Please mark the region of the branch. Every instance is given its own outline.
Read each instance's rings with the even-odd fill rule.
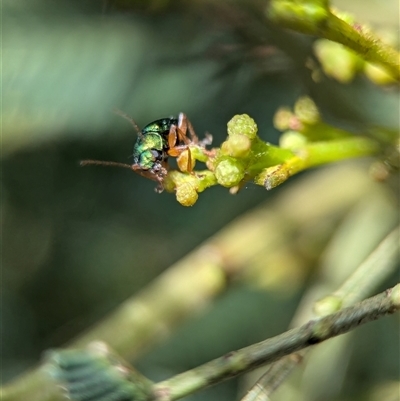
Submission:
[[[103,400],[128,401],[172,401],[183,397],[195,391],[250,370],[262,364],[268,363],[300,349],[304,349],[327,339],[344,333],[362,324],[379,318],[387,314],[393,313],[400,309],[400,284],[395,287],[365,301],[319,320],[311,321],[299,328],[291,330],[273,338],[228,354],[197,368],[155,385],[130,366],[103,343],[93,343],[84,349],[74,350],[56,350],[48,353],[47,360],[40,370],[45,374],[50,375],[57,384],[58,394],[54,391],[51,397],[53,401],[67,397],[72,400],[89,401]],[[10,400],[10,392],[6,391],[5,398]],[[22,394],[14,394],[15,398]]]
[[[396,265],[398,257],[398,241],[400,234],[400,228],[398,227],[390,233],[383,240],[372,253],[368,256],[342,285],[342,286],[331,295],[326,297],[315,304],[314,310],[320,317],[327,314],[327,308],[337,307],[338,308],[351,305],[365,297],[376,286],[392,273]],[[271,395],[303,360],[304,358],[311,349],[309,348],[287,356],[272,364],[257,382],[243,398],[242,401],[268,401]],[[302,314],[299,310],[296,315]]]
[[[400,309],[400,283],[394,287],[382,293],[364,301],[318,320],[313,320],[304,325],[267,340],[230,353],[196,368],[159,383],[154,387],[157,400],[168,401],[177,400],[198,390],[203,389],[216,383],[239,375],[252,370],[262,365],[274,362],[284,356],[324,341],[328,339],[345,333],[363,324],[380,318],[386,315],[396,312]]]
[[[289,257],[296,263],[292,269],[301,271],[304,260],[300,257],[293,242],[289,240],[298,229],[307,225],[312,226],[322,219],[335,221],[339,218],[361,198],[367,197],[378,189],[372,185],[362,168],[343,166],[337,166],[332,168],[316,172],[284,189],[274,201],[269,201],[267,209],[264,204],[230,224],[172,266],[146,287],[123,303],[108,316],[70,343],[69,347],[79,348],[86,347],[91,341],[104,341],[118,354],[133,360],[160,341],[179,324],[200,311],[226,288],[225,278],[231,278],[252,266],[254,255],[263,255],[259,261],[273,270],[277,260]],[[26,372],[0,389],[3,401],[50,401],[62,399],[52,377],[48,374],[47,365],[42,365]]]
[[[385,67],[392,77],[398,81],[400,80],[400,60],[399,53],[391,47],[382,42],[364,29],[358,24],[351,24],[334,14],[330,8],[328,0],[272,0],[269,5],[267,11],[268,18],[282,26],[304,33],[317,36],[343,44],[353,50],[367,61],[377,63]]]
[[[377,150],[377,146],[370,139],[353,137],[355,138],[348,138],[316,143],[310,143],[297,150],[297,154],[281,164],[267,168],[255,178],[254,182],[259,185],[263,186],[267,189],[272,189],[286,181],[287,179],[296,174],[312,167],[350,158],[367,156],[375,154]]]

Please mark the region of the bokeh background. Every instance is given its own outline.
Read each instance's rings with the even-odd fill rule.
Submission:
[[[266,208],[284,198],[290,186],[298,183],[297,177],[271,192],[250,184],[235,197],[219,186],[203,192],[194,208],[183,208],[170,193],[155,194],[155,184],[127,170],[98,167],[79,167],[79,161],[85,158],[128,162],[136,135],[129,122],[111,112],[117,107],[133,117],[141,127],[156,119],[186,112],[200,138],[206,131],[212,133],[216,146],[226,137],[226,124],[234,114],[247,113],[257,121],[260,138],[276,144],[279,136],[271,120],[280,106],[291,106],[300,95],[311,95],[328,122],[360,133],[370,126],[398,129],[398,89],[377,87],[361,75],[347,86],[326,78],[314,83],[305,61],[312,57],[312,39],[268,26],[253,2],[153,1],[4,0],[2,4],[2,204],[1,350],[3,382],[10,379],[37,363],[43,350],[63,345],[139,291],[175,262],[244,212]],[[205,310],[180,326],[167,339],[134,363],[153,380],[161,380],[228,351],[285,331],[302,295],[318,274],[319,262],[327,257],[331,235],[346,244],[346,235],[353,236],[351,253],[368,253],[396,223],[398,212],[397,189],[369,181],[369,160],[344,165],[366,183],[359,195],[359,205],[336,216],[324,238],[307,257],[298,281],[285,286],[291,275],[261,287],[251,280],[238,280]],[[398,352],[398,327],[394,318],[360,329],[359,340],[337,371],[348,372],[324,397],[315,394],[314,400],[360,399],[399,379]],[[397,0],[333,2],[379,30],[399,32]],[[234,400],[244,381],[234,380],[189,398],[195,400]],[[395,282],[395,275],[377,286],[377,291]],[[343,247],[333,247],[343,258]],[[349,228],[360,227],[356,234]],[[336,196],[342,196],[340,184]]]

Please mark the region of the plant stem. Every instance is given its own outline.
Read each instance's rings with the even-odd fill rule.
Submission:
[[[327,316],[318,320],[310,321],[304,325],[267,340],[227,354],[203,365],[155,385],[155,391],[156,399],[172,401],[181,398],[194,392],[226,379],[231,378],[252,370],[259,366],[274,362],[284,356],[319,343],[333,337],[346,333],[362,324],[375,320],[388,314],[392,314],[400,309],[400,283],[394,287],[382,293],[353,306]]]
[[[370,290],[380,284],[387,276],[393,272],[397,262],[399,249],[400,227],[397,227],[384,238],[376,248],[359,266],[351,275],[331,296],[339,299],[338,305],[347,306],[359,301],[372,291]],[[287,356],[272,364],[268,369],[241,401],[268,401],[271,395],[292,372],[295,367],[299,365],[311,349],[309,348]]]
[[[261,185],[269,189],[271,189],[281,184],[295,174],[312,167],[349,158],[362,157],[375,154],[378,149],[377,143],[367,138],[357,137],[348,138],[319,142],[315,142],[307,144],[297,150],[296,155],[285,162],[285,163],[264,169],[259,175],[255,177],[254,181],[257,185]]]
[[[325,38],[342,44],[353,50],[367,61],[380,64],[385,67],[392,76],[398,81],[400,80],[400,58],[398,52],[375,37],[371,33],[363,31],[360,26],[355,24],[351,25],[331,12],[328,1],[312,0],[299,0],[295,1],[287,0],[272,0],[268,6],[267,13],[268,18],[281,26],[295,30],[300,32]]]

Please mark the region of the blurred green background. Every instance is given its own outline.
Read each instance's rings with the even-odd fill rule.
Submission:
[[[328,79],[314,83],[305,62],[312,54],[312,39],[267,26],[253,2],[208,2],[128,1],[4,0],[2,6],[2,266],[1,305],[2,379],[6,381],[37,363],[43,350],[62,345],[98,320],[215,232],[244,212],[281,193],[282,187],[270,192],[250,184],[236,196],[219,187],[204,191],[193,208],[182,208],[171,194],[154,192],[155,184],[127,170],[97,167],[79,168],[79,161],[87,158],[128,162],[136,134],[129,123],[111,111],[117,107],[132,116],[141,128],[155,119],[186,112],[200,138],[207,131],[213,134],[215,145],[219,145],[226,135],[226,124],[234,114],[248,113],[257,122],[261,139],[277,144],[279,135],[272,125],[273,114],[281,105],[291,106],[300,95],[311,95],[329,122],[358,132],[372,126],[383,126],[396,129],[399,121],[397,90],[377,88],[362,76],[347,86]],[[307,285],[306,279],[289,291],[270,292],[242,284],[234,286],[221,296],[204,315],[189,322],[162,347],[143,357],[139,365],[150,378],[157,380],[195,366],[232,349],[241,347],[285,330]],[[395,323],[390,332],[384,331],[385,323],[379,322],[370,330],[363,328],[364,349],[360,344],[347,393],[357,398],[367,390],[365,379],[375,376],[376,367],[367,365],[362,357],[373,346],[378,348],[383,360],[377,381],[399,379]],[[356,17],[370,21],[377,29],[398,30],[398,3],[394,1],[370,1],[350,2]],[[189,398],[195,400],[235,400],[239,381],[234,380]],[[388,188],[390,204],[396,211],[396,199]],[[259,319],[260,312],[274,319]],[[348,2],[336,2],[345,10]],[[311,278],[313,269],[309,266],[307,272]],[[366,175],[369,166],[362,164]]]

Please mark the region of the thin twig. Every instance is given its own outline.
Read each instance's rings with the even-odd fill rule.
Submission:
[[[352,305],[363,298],[370,293],[371,289],[379,283],[392,272],[398,259],[400,231],[400,227],[398,227],[388,234],[376,248],[342,285],[341,287],[330,296],[320,301],[316,306],[317,311],[323,309],[322,304],[326,299],[333,297],[337,299],[336,304],[342,307]],[[271,395],[302,361],[306,355],[311,349],[307,348],[285,357],[271,365],[257,382],[242,399],[241,401],[268,401]],[[329,303],[333,300],[329,299]]]
[[[328,339],[345,333],[363,324],[400,310],[400,283],[398,285],[382,293],[364,301],[318,320],[311,321],[300,327],[288,331],[275,337],[230,353],[198,367],[155,385],[155,393],[156,399],[164,401],[173,401],[226,379],[231,378],[252,370],[262,365],[274,362],[284,356],[324,341]]]
[[[288,0],[272,0],[268,6],[267,12],[268,18],[283,27],[289,28],[299,32],[320,37],[343,44],[353,50],[367,61],[380,64],[385,67],[390,74],[398,81],[400,80],[400,71],[399,54],[395,49],[384,43],[376,36],[362,28],[362,26],[355,23],[351,24],[340,18],[332,12],[329,5],[329,1],[309,0],[292,1]]]

